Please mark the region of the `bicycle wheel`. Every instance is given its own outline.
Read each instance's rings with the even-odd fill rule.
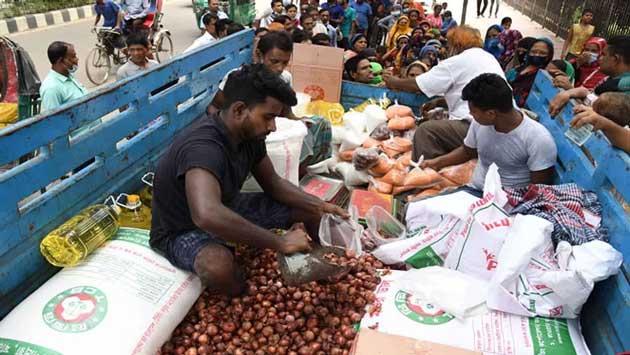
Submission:
[[[160,62],[170,59],[173,55],[173,43],[171,38],[169,34],[165,32],[161,32],[163,33],[159,33],[157,39],[155,40],[155,44],[154,48],[156,60]]]
[[[90,52],[86,60],[86,72],[89,80],[95,85],[100,85],[107,81],[111,70],[111,59],[104,48],[98,47],[94,47]]]

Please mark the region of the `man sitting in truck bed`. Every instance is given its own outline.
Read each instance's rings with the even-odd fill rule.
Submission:
[[[486,73],[475,78],[463,88],[462,99],[467,101],[473,120],[462,145],[448,154],[423,162],[423,167],[430,167],[437,170],[447,166],[457,165],[478,157],[478,162],[471,181],[472,188],[479,190],[483,189],[488,168],[491,164],[496,163],[503,187],[526,187],[529,183],[538,184],[552,184],[554,172],[553,168],[557,155],[556,145],[550,133],[539,123],[529,118],[513,105],[511,90],[505,79],[496,74]]]
[[[322,213],[332,213],[348,218],[347,211],[308,194],[276,174],[266,151],[265,137],[276,129],[275,119],[285,108],[296,104],[295,92],[281,77],[261,64],[253,64],[231,73],[224,88],[224,105],[221,111],[210,116],[205,115],[178,136],[159,164],[154,181],[151,238],[151,246],[163,254],[175,266],[197,274],[209,288],[230,295],[239,295],[244,285],[230,245],[243,244],[254,247],[274,249],[286,254],[310,250],[307,232],[316,237]],[[264,193],[240,193],[241,188],[250,171],[263,189]],[[278,236],[267,229],[292,227],[285,236]]]

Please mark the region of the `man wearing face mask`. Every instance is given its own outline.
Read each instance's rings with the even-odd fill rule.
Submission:
[[[395,78],[390,70],[384,70],[383,76],[388,88],[398,90],[422,93],[429,97],[443,96],[449,108],[449,119],[429,121],[419,124],[414,137],[413,157],[416,161],[421,155],[428,159],[446,154],[461,146],[468,130],[472,117],[468,105],[462,98],[462,90],[471,80],[483,73],[495,73],[503,78],[504,74],[498,62],[493,56],[482,49],[483,43],[480,33],[477,29],[465,25],[456,27],[449,31],[447,36],[449,58],[441,61],[428,72],[414,78]]]
[[[74,46],[66,42],[56,41],[49,45],[47,52],[48,57],[52,67],[40,88],[40,94],[42,101],[42,111],[51,111],[68,102],[79,98],[87,94],[86,88],[75,79],[74,75],[78,69],[78,59]]]

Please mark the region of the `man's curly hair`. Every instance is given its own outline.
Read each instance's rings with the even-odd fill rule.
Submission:
[[[250,65],[246,65],[230,74],[228,78],[224,89],[225,103],[225,107],[228,107],[234,103],[240,101],[245,103],[248,107],[252,107],[265,101],[267,97],[273,97],[285,105],[289,106],[293,106],[297,104],[296,94],[289,84],[282,79],[279,75],[273,72],[262,64],[254,64]]]

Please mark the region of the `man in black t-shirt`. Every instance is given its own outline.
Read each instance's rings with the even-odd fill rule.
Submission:
[[[265,137],[275,129],[275,117],[280,116],[285,108],[296,104],[295,93],[285,81],[261,64],[244,67],[230,74],[224,89],[225,103],[219,114],[202,117],[179,135],[158,165],[154,181],[152,211],[151,246],[166,256],[172,264],[182,269],[196,273],[209,288],[230,295],[240,294],[244,283],[229,244],[243,244],[259,248],[269,248],[288,254],[310,250],[308,233],[317,236],[321,216],[325,213],[334,213],[347,219],[347,211],[307,194],[276,174],[266,151]],[[240,190],[250,171],[265,193],[241,193]],[[270,228],[290,229],[288,233],[281,237],[269,232]]]

